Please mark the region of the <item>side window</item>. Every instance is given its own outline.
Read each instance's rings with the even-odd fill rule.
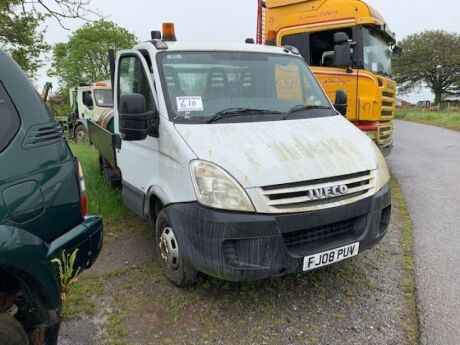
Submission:
[[[329,67],[334,65],[334,34],[338,32],[345,32],[349,38],[352,38],[352,28],[344,28],[346,29],[331,30],[327,31],[317,32],[310,34],[310,60],[312,66],[322,66]]]
[[[92,110],[94,105],[93,103],[92,92],[90,91],[86,91],[82,92],[82,100],[83,104],[91,110]]]
[[[282,38],[282,45],[289,45],[297,48],[302,56],[309,65],[311,61],[310,58],[309,33],[299,33],[297,34],[287,35],[283,37]]]
[[[20,126],[20,119],[16,109],[13,104],[0,81],[0,153],[4,150],[15,136]]]
[[[119,90],[118,97],[122,95],[135,93],[142,94],[145,98],[147,111],[155,111],[155,103],[145,70],[138,56],[125,56],[120,59],[119,66],[119,75],[118,86]]]

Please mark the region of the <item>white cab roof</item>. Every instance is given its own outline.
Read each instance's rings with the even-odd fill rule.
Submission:
[[[161,51],[232,51],[253,52],[266,53],[285,54],[294,55],[291,53],[286,51],[281,47],[270,46],[253,44],[239,43],[226,43],[204,42],[185,42],[179,41],[171,42],[165,42],[169,49]],[[138,48],[145,47],[146,42],[144,42],[134,48]]]

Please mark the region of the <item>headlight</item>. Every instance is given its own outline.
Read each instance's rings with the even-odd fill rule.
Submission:
[[[255,210],[249,198],[243,189],[233,177],[221,168],[209,162],[197,160],[193,160],[190,164],[192,179],[198,201],[202,204],[214,208],[237,211],[254,212]]]
[[[377,176],[378,182],[377,180],[378,190],[379,190],[389,183],[390,179],[390,173],[385,159],[382,153],[378,147],[373,143],[372,143],[376,157],[377,163],[378,178]]]

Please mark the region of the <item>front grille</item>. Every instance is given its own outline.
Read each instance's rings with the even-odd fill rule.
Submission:
[[[313,228],[291,232],[282,234],[284,241],[288,249],[295,252],[302,251],[313,243],[328,242],[340,239],[348,235],[352,235],[352,233],[355,229],[355,225],[359,217],[356,217],[338,222],[320,226]]]
[[[375,175],[370,170],[346,175],[278,185],[266,186],[259,189],[267,212],[272,213],[295,212],[303,212],[319,208],[332,207],[351,202],[356,201],[369,195],[374,191],[375,183]],[[337,194],[338,186],[346,186],[346,191]]]
[[[295,182],[286,184],[282,184],[267,186],[262,187],[262,190],[267,191],[278,190],[288,188],[292,188],[304,186],[308,186],[325,183],[330,182],[334,182],[339,181],[342,179],[350,179],[359,177],[368,176],[370,172],[365,170],[364,172],[360,172],[352,174],[344,175],[337,177],[330,177],[311,180],[307,181]]]
[[[393,119],[394,118],[395,108],[395,91],[391,85],[387,85],[387,87],[385,88],[381,87],[382,95],[382,103],[381,116],[382,120],[389,121]]]
[[[392,92],[384,91],[382,94],[384,97],[392,98],[396,95]]]
[[[378,137],[378,141],[377,139],[379,145],[383,145],[392,141],[393,128],[391,124],[387,124],[389,125],[384,125],[379,127]]]
[[[312,207],[332,203],[343,201],[352,198],[357,197],[366,193],[367,193],[367,190],[362,190],[364,191],[361,191],[344,195],[333,197],[326,199],[319,200],[315,200],[304,202],[284,204],[281,204],[277,206],[276,207],[280,209],[291,209]]]

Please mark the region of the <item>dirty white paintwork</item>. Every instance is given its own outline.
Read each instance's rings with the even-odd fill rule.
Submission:
[[[210,161],[224,168],[246,189],[251,188],[296,182],[343,175],[376,169],[375,155],[369,139],[345,119],[341,116],[284,121],[216,124],[206,125],[176,125],[176,127],[197,157],[201,159]]]

